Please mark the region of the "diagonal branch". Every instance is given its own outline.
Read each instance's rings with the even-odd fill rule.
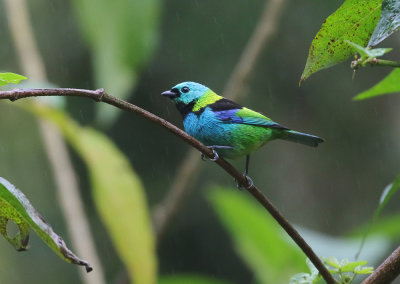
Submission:
[[[103,102],[132,113],[139,115],[168,130],[201,152],[209,158],[214,158],[214,152],[197,140],[182,130],[172,124],[161,118],[137,106],[115,97],[108,94],[102,89],[93,91],[80,89],[28,89],[24,90],[18,89],[16,90],[0,92],[0,99],[8,99],[12,101],[28,97],[47,96],[66,96],[87,97],[97,101]],[[248,191],[274,218],[303,251],[315,266],[328,284],[336,283],[334,279],[322,262],[307,243],[296,230],[280,213],[277,209],[261,191],[254,185],[249,185],[247,179],[235,168],[223,158],[216,159],[217,164],[238,181],[238,183],[246,187]]]
[[[362,284],[380,284],[391,283],[400,273],[400,245],[371,275],[362,282]]]

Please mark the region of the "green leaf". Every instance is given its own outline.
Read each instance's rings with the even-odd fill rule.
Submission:
[[[293,276],[290,280],[290,284],[309,284],[318,283],[321,278],[319,272],[310,260],[307,257],[306,262],[306,263],[310,271],[310,273],[300,273]]]
[[[334,257],[332,257],[324,259],[324,263],[325,263],[335,268],[340,269],[341,267],[341,266],[338,260]]]
[[[400,69],[396,67],[393,71],[382,80],[371,88],[359,94],[352,99],[354,100],[362,100],[386,94],[400,92]]]
[[[342,266],[341,269],[342,272],[352,272],[358,267],[363,266],[367,264],[367,261],[358,261],[354,262],[350,262]]]
[[[120,151],[105,135],[93,129],[82,127],[68,117],[66,113],[52,109],[44,105],[32,104],[22,104],[24,108],[40,116],[53,122],[61,131],[67,140],[84,160],[88,168],[92,185],[92,193],[98,211],[113,241],[114,245],[130,274],[131,279],[136,283],[156,283],[157,267],[155,244],[149,213],[143,186],[139,178],[135,173],[126,157]]]
[[[374,272],[374,268],[372,267],[357,267],[356,269],[355,267],[354,273],[357,274],[370,274]]]
[[[7,72],[9,73],[0,73],[0,86],[2,86],[6,85],[10,83],[17,84],[19,84],[21,80],[25,80],[28,78],[14,73]]]
[[[378,21],[381,10],[382,0],[346,0],[341,7],[328,17],[323,23],[321,28],[314,39],[311,45],[305,68],[301,77],[300,82],[304,81],[312,74],[322,69],[327,68],[344,61],[354,53],[347,43],[343,41],[348,40],[362,46],[366,46]]]
[[[117,1],[101,0],[75,0],[73,2],[79,21],[82,32],[92,51],[96,85],[103,88],[109,93],[120,98],[126,98],[131,92],[137,82],[138,74],[153,53],[158,39],[158,28],[160,9],[160,0],[154,0],[141,1],[133,0],[121,0]],[[112,123],[118,113],[118,109],[102,104],[97,105],[98,120],[103,123],[108,124]]]
[[[312,284],[314,280],[314,278],[308,273],[300,273],[291,277],[289,284]]]
[[[43,241],[57,254],[67,262],[85,266],[87,271],[89,273],[92,269],[88,262],[80,259],[71,251],[67,247],[63,239],[55,233],[50,225],[46,223],[44,219],[40,215],[31,204],[24,194],[8,181],[0,177],[0,232],[7,240],[11,244],[19,251],[26,250],[29,240],[29,232],[31,227]],[[12,237],[7,233],[7,225],[10,220],[14,222],[18,227],[18,231],[16,235]]]
[[[377,209],[375,210],[373,219],[376,220],[379,216],[384,207],[385,207],[395,193],[399,190],[400,186],[400,175],[399,175],[394,182],[390,184],[384,189],[380,198],[379,205]]]
[[[384,55],[392,50],[392,48],[377,48],[373,49],[368,47],[363,47],[354,43],[350,41],[346,40],[347,43],[354,47],[354,48],[362,57],[366,57],[366,59],[379,57]]]
[[[399,29],[400,25],[400,0],[384,0],[382,4],[382,9],[381,16],[379,22],[374,31],[369,42],[368,46],[374,46],[378,44]]]
[[[284,232],[270,215],[258,204],[251,200],[242,193],[234,189],[214,188],[208,195],[208,196],[221,221],[229,232],[233,240],[234,246],[239,254],[247,264],[254,272],[257,278],[260,283],[283,283],[292,275],[297,271],[304,271],[306,268],[304,261],[304,256],[300,250],[292,241],[289,241]]]
[[[186,283],[195,284],[228,284],[228,282],[227,282],[209,277],[197,275],[175,275],[171,276],[163,276],[159,279],[158,284],[188,284]]]

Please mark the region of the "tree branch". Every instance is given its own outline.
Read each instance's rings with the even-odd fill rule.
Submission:
[[[201,152],[209,158],[214,158],[214,153],[206,146],[182,130],[172,124],[161,118],[137,106],[107,94],[103,89],[93,91],[80,89],[16,89],[16,90],[0,92],[0,99],[7,99],[14,101],[23,98],[41,96],[64,96],[87,97],[99,102],[103,102],[132,113],[137,114],[168,130]],[[335,280],[321,261],[311,248],[290,223],[286,220],[268,199],[256,186],[253,185],[246,190],[265,208],[266,208],[275,219],[303,251],[315,266],[328,284],[335,283]],[[216,163],[239,182],[238,183],[245,187],[249,186],[246,178],[228,162],[222,158],[218,158]]]
[[[372,274],[367,278],[361,283],[363,284],[380,284],[391,283],[400,273],[400,246],[372,273]]]

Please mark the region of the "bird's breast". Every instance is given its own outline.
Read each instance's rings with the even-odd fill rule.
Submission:
[[[230,145],[231,133],[229,125],[220,121],[216,116],[214,112],[208,107],[199,115],[195,113],[189,113],[183,121],[186,132],[208,146],[215,145]]]

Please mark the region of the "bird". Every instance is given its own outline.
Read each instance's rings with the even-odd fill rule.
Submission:
[[[162,92],[161,95],[169,97],[176,106],[182,116],[185,132],[198,140],[214,151],[215,157],[211,160],[216,161],[221,155],[223,158],[234,159],[246,156],[246,162],[244,175],[248,182],[247,188],[253,187],[253,180],[248,176],[249,170],[250,154],[257,150],[271,140],[281,139],[298,143],[313,147],[316,147],[325,140],[320,137],[292,130],[277,123],[261,113],[242,106],[217,94],[209,88],[199,83],[187,81],[177,84],[169,90]]]

